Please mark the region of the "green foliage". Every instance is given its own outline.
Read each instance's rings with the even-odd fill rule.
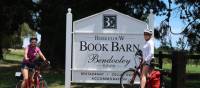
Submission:
[[[16,34],[12,34],[14,35],[2,35],[2,37],[1,42],[2,40],[1,46],[4,48],[21,48],[22,44],[22,41],[21,37]]]
[[[8,48],[12,47],[16,48],[20,48],[22,44],[22,40],[20,36],[20,28],[19,28],[21,24],[25,22],[29,24],[30,25],[32,25],[32,15],[33,5],[32,0],[0,0],[0,24],[1,28],[0,31],[0,61],[3,57],[3,53],[2,49],[4,48]]]
[[[163,1],[157,0],[81,0],[83,1],[75,0],[70,0],[68,1],[67,2],[67,7],[71,7],[74,15],[74,19],[76,20],[82,18],[96,13],[107,9],[114,9],[121,12],[136,18],[142,20],[146,21],[147,16],[150,12],[150,9],[153,9],[155,14],[158,15],[162,15],[166,10],[166,6]]]
[[[35,31],[32,30],[29,25],[25,22],[26,23],[21,24],[20,27],[20,33],[21,31],[20,36],[23,38],[30,36],[36,36],[35,33],[36,35]]]
[[[33,7],[32,5],[32,1],[30,0],[1,0],[0,3],[0,14],[1,12],[0,19],[1,17],[0,22],[1,28],[0,33],[3,33],[9,35],[7,34],[12,34],[18,31],[19,31],[19,25],[23,23],[24,22],[26,22],[30,24],[32,23],[31,11]]]

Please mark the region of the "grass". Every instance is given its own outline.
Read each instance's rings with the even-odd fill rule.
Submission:
[[[186,66],[186,73],[200,73],[200,65],[188,64]],[[168,63],[166,63],[163,65],[163,69],[170,70],[171,70],[172,65]]]
[[[3,62],[1,60],[0,65],[0,88],[14,88],[17,81],[14,76],[14,74],[16,71],[20,71],[19,66],[20,62],[21,63],[23,56],[23,52],[25,52],[21,49],[13,50],[15,49],[10,49],[10,52],[4,55],[5,59]],[[42,74],[43,76],[46,81],[47,81],[49,88],[64,88],[64,71],[51,70],[43,73]],[[189,64],[188,63],[186,67],[187,77],[188,75],[186,82],[186,87],[189,88],[198,88],[200,83],[200,65]],[[120,86],[119,85],[105,84],[87,84],[73,83],[72,86],[72,88],[120,88]],[[170,61],[163,61],[165,62],[163,66],[164,69],[171,70],[171,66]],[[170,82],[171,84],[171,79],[167,77],[166,80],[167,88],[171,88]]]

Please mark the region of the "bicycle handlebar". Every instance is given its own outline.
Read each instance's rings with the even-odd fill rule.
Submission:
[[[137,50],[135,54],[136,55],[138,55],[142,57],[142,50],[141,50],[134,44],[135,49]]]
[[[44,62],[49,65],[50,65],[50,61],[46,60]]]
[[[26,60],[27,65],[28,64],[33,64],[41,66],[39,65],[43,64],[50,65],[50,61],[46,60],[45,61],[37,59],[35,60]]]

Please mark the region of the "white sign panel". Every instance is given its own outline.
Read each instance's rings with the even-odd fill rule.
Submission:
[[[109,9],[100,13],[90,16],[74,22],[73,26],[73,41],[72,72],[72,82],[85,83],[119,83],[120,81],[120,76],[122,72],[126,70],[135,66],[135,61],[134,59],[136,50],[133,45],[139,46],[140,50],[141,49],[144,43],[143,32],[147,27],[146,23],[113,10]],[[138,59],[136,59],[136,63],[138,63]]]
[[[122,34],[87,34],[83,33],[85,34],[74,34],[74,54],[73,65],[73,69],[87,69],[96,70],[94,69],[103,70],[122,70],[127,69],[130,64],[131,59],[133,59],[135,51],[134,44],[136,45],[143,44],[143,41],[139,41],[139,40],[143,40],[143,36],[141,35],[134,35],[128,34],[130,35]]]
[[[136,50],[135,51],[134,45],[142,45],[144,42],[140,40],[143,40],[143,36],[141,35],[127,34],[97,34],[77,33],[79,34],[74,34],[74,47],[73,51],[74,56],[73,61],[73,70],[74,70],[72,74],[77,76],[72,77],[72,81],[79,82],[88,82],[103,83],[101,82],[108,83],[119,83],[119,78],[121,73],[127,69],[129,68],[133,68],[135,65],[134,55]],[[138,60],[137,58],[136,61]],[[85,81],[82,80],[84,79]]]

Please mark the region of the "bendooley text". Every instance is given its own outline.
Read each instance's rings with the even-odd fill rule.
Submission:
[[[118,63],[125,64],[126,67],[130,62],[130,60],[124,59],[124,56],[123,56],[119,58],[119,57],[116,59],[114,59],[114,56],[112,56],[109,58],[103,58],[105,59],[101,58],[100,57],[98,54],[93,54],[89,55],[89,58],[88,63],[116,63],[114,64]]]

